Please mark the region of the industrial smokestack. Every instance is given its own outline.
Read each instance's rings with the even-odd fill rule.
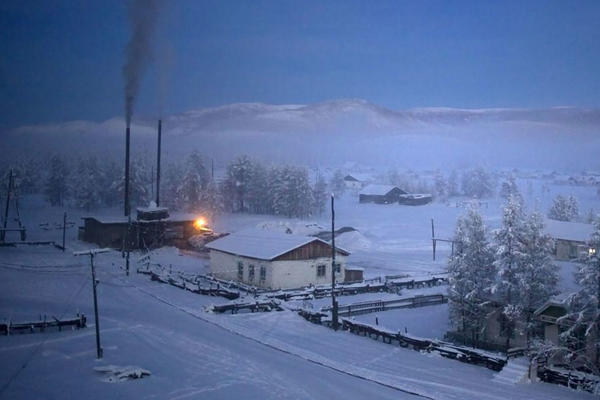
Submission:
[[[126,142],[125,146],[126,150],[125,157],[125,178],[124,199],[124,215],[129,217],[130,211],[129,186],[129,177],[130,155],[130,127],[128,122],[126,129]]]
[[[143,72],[150,62],[152,58],[153,37],[156,25],[160,0],[131,0],[129,8],[129,18],[132,31],[130,39],[126,47],[126,62],[123,68],[123,73],[125,80],[125,110],[127,125],[130,125],[134,104],[139,88]]]
[[[130,214],[129,182],[130,152],[130,128],[135,100],[138,93],[142,74],[152,58],[152,37],[156,28],[156,24],[158,15],[158,10],[161,0],[131,0],[129,6],[129,17],[131,28],[131,36],[126,48],[126,61],[123,67],[123,75],[125,79],[124,95],[125,101],[126,139],[124,211],[126,217]]]
[[[159,206],[160,204],[159,202],[160,198],[159,193],[160,195],[160,177],[161,155],[161,132],[162,122],[160,118],[158,121],[158,132],[157,155],[157,164],[156,187],[156,205]]]

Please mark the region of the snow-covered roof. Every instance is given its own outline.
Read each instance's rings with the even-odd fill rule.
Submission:
[[[370,181],[372,180],[372,176],[368,174],[362,173],[350,173],[346,175],[344,179],[347,180],[353,180],[361,182],[365,182]],[[349,178],[353,178],[354,179],[349,179]]]
[[[392,190],[397,188],[396,186],[390,185],[370,184],[361,190],[359,194],[364,195],[385,195],[391,191]]]
[[[322,242],[329,246],[328,242],[315,237],[296,235],[259,229],[247,229],[233,233],[209,243],[205,247],[209,249],[215,250],[246,257],[264,260],[272,260],[299,247],[315,241]],[[346,250],[336,247],[337,251],[345,255],[350,254]]]
[[[587,242],[590,238],[594,230],[594,226],[590,224],[560,221],[550,219],[545,219],[545,232],[553,238],[572,241]]]
[[[127,223],[129,218],[124,216],[110,215],[104,215],[102,216],[84,216],[80,219],[93,219],[103,224],[110,224]],[[195,220],[198,216],[193,214],[179,213],[175,213],[174,215],[170,215],[168,219],[161,219],[161,221],[182,222],[191,221]],[[135,223],[136,222],[145,222],[143,221],[138,221],[134,215],[132,215],[131,221]]]

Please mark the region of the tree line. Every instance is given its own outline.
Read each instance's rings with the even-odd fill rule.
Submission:
[[[161,204],[173,210],[214,214],[223,211],[238,213],[257,213],[279,215],[287,217],[306,217],[324,212],[328,194],[328,184],[320,173],[311,180],[307,168],[288,165],[266,165],[247,156],[238,156],[227,165],[225,175],[218,180],[214,178],[212,168],[208,168],[206,158],[194,150],[184,160],[168,162],[161,177]],[[22,193],[43,193],[52,206],[72,206],[90,211],[102,207],[111,207],[121,204],[124,194],[124,170],[121,164],[91,156],[69,159],[63,156],[54,155],[44,162],[30,160],[12,166],[17,190]],[[130,197],[132,206],[145,206],[154,199],[155,181],[154,165],[142,157],[136,157],[130,163]]]

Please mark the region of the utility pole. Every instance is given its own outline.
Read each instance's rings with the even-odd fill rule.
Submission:
[[[129,276],[130,262],[130,245],[131,237],[130,239],[131,233],[131,215],[128,215],[127,235],[126,236],[126,275]]]
[[[158,207],[160,204],[160,185],[161,163],[161,145],[162,125],[162,121],[160,118],[158,121],[158,127],[157,150],[157,158],[156,181],[156,206]]]
[[[436,243],[434,225],[434,220],[432,217],[431,222],[432,241],[433,251],[433,261],[437,260],[436,259]]]
[[[62,243],[62,249],[64,253],[65,251],[65,243],[66,231],[67,215],[66,211],[64,211],[63,218],[63,224]]]
[[[95,276],[95,269],[93,261],[96,254],[102,253],[110,251],[110,249],[105,248],[101,249],[93,249],[76,252],[73,253],[74,256],[90,255],[90,261],[92,276],[93,296],[94,304],[95,324],[96,340],[97,358],[100,359],[103,357],[103,350],[100,344],[100,338],[99,321],[97,299],[97,292],[96,287],[98,283]]]
[[[4,216],[3,227],[0,238],[0,241],[4,241],[7,227],[8,217],[10,199],[10,195],[12,190],[13,180],[13,171],[14,170],[10,169],[9,176],[8,188],[6,198],[6,203]]]
[[[332,277],[331,291],[332,301],[332,326],[334,330],[338,331],[338,304],[336,300],[335,291],[335,279],[336,265],[335,261],[336,257],[335,238],[335,222],[334,199],[334,195],[332,192],[331,197],[331,211],[332,219],[331,223],[332,245],[332,267],[331,271]]]

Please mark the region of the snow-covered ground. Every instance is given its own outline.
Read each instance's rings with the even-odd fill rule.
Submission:
[[[544,383],[508,385],[495,381],[493,371],[428,354],[424,354],[311,324],[290,311],[255,314],[223,315],[208,313],[204,310],[212,304],[225,303],[227,299],[199,295],[152,281],[147,276],[134,273],[125,277],[122,254],[114,251],[96,256],[101,338],[105,358],[96,361],[90,267],[87,257],[74,257],[71,252],[94,246],[76,241],[76,228],[68,230],[66,252],[45,246],[0,247],[0,318],[16,321],[38,319],[40,315],[61,317],[83,312],[88,316],[88,327],[82,330],[28,334],[0,337],[0,399],[79,398],[261,398],[345,398],[352,399],[377,398],[492,399],[585,399],[591,395]],[[338,241],[351,249],[350,264],[364,267],[368,277],[384,274],[426,275],[443,271],[450,248],[440,244],[435,262],[431,260],[430,219],[435,218],[437,237],[450,237],[462,208],[438,203],[417,207],[362,205],[349,193],[336,203],[337,227],[351,226],[359,230],[342,235]],[[447,327],[447,305],[358,316],[354,318],[372,323],[377,315],[379,325],[420,336],[439,337]],[[62,221],[62,209],[47,206],[38,195],[22,198],[21,209],[30,240],[60,240],[61,232],[40,230],[38,223]],[[208,258],[166,247],[151,254],[152,261],[186,272],[207,273]],[[229,231],[268,224],[277,228],[282,220],[271,216],[225,214],[214,221],[216,231]],[[141,379],[108,384],[105,376],[93,368],[112,365],[138,367],[152,374]],[[598,205],[593,189],[550,185],[551,193],[545,194],[539,207],[544,212],[555,193],[570,193],[576,189],[581,211]],[[488,226],[497,227],[500,220],[500,201],[493,199],[483,209]],[[369,294],[339,297],[340,304],[377,299],[398,298],[396,294]],[[561,290],[573,290],[573,263],[561,263]],[[283,220],[286,224],[328,226],[327,215],[309,221]],[[429,292],[443,293],[445,286],[403,291],[400,296]],[[68,210],[69,220],[76,221],[86,212]],[[329,304],[329,298],[309,302],[315,309]],[[540,182],[535,181],[532,198],[541,197]],[[131,258],[133,272],[140,254],[134,253]],[[101,210],[104,215],[118,214],[121,210]]]
[[[448,309],[448,304],[442,304],[427,307],[400,309],[361,315],[354,317],[355,320],[366,323],[373,324],[377,324],[383,328],[404,333],[423,338],[444,339],[444,334],[450,329]]]

